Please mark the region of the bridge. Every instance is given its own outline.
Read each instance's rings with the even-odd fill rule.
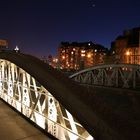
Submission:
[[[117,65],[99,66],[82,71],[75,74],[69,78],[64,75],[60,72],[52,68],[38,59],[32,56],[13,52],[0,52],[0,98],[12,106],[45,131],[57,138],[61,140],[125,140],[140,139],[140,101],[139,87],[140,77],[140,66],[136,65]]]
[[[133,89],[140,89],[140,65],[126,64],[110,64],[106,65],[98,65],[88,69],[82,70],[70,76],[70,78],[77,82],[81,84],[88,85],[94,85],[112,87],[122,88]]]

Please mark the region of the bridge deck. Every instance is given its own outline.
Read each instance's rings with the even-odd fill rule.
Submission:
[[[0,101],[0,140],[50,140],[52,139],[48,137],[39,130],[36,128],[23,118],[16,112],[9,107],[1,100]]]

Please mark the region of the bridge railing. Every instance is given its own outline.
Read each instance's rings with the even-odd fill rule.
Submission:
[[[58,101],[52,96],[50,92],[46,89],[39,83],[28,73],[14,64],[6,60],[0,59],[0,98],[2,99],[12,106],[36,124],[47,132],[51,134],[55,137],[61,140],[93,140],[93,138],[82,126]]]
[[[86,69],[78,72],[70,76],[70,78],[77,82],[81,84],[94,85],[103,86],[116,87],[123,88],[140,89],[140,65],[124,64],[111,64],[109,65],[101,65]]]

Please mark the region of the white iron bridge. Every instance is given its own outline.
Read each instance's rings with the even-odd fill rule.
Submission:
[[[100,104],[98,98],[95,97],[91,102],[87,91],[84,86],[79,86],[77,83],[66,77],[60,72],[55,70],[48,65],[44,63],[40,60],[32,56],[19,53],[11,52],[0,52],[0,98],[9,104],[41,128],[55,137],[60,140],[119,140],[124,140],[130,136],[128,132],[128,136],[125,128],[123,133],[118,129],[119,127],[123,128],[124,126],[120,123],[115,129],[111,122],[113,122],[112,118],[117,121],[118,116],[113,112],[113,109],[109,110],[107,108],[107,112],[104,117],[112,120],[104,119],[102,114],[102,110],[105,110],[106,106],[105,104]],[[112,86],[124,88],[139,88],[140,76],[140,67],[132,65],[107,65],[103,66],[97,66],[74,74],[71,78],[78,82],[86,84],[91,84],[107,86]],[[124,118],[119,116],[119,121],[127,122]],[[133,127],[129,121],[128,122],[129,128]],[[111,111],[112,115],[109,115]]]
[[[59,87],[61,91],[61,84],[60,87],[58,84],[56,80],[51,78],[49,74],[47,74],[46,67],[44,71],[42,71],[35,66],[38,62],[42,64],[43,63],[39,60],[33,57],[16,53],[3,53],[1,54],[0,55],[0,98],[2,99],[12,106],[32,121],[46,131],[51,134],[55,137],[61,140],[93,140],[93,138],[87,131],[71,114],[51,93],[51,91],[55,90],[56,86],[59,86]],[[47,80],[48,84],[47,85],[45,80],[40,80],[42,77],[47,77],[48,81]],[[40,83],[45,83],[46,86],[49,86],[49,90]],[[34,74],[30,72],[33,71],[36,73],[34,77],[34,75]],[[61,98],[63,98],[62,95],[57,95]],[[49,84],[54,85],[54,87],[50,86]],[[48,72],[49,73],[49,68],[47,68]],[[38,78],[34,78],[39,76],[39,81]],[[63,92],[63,88],[62,91],[60,92]],[[67,94],[67,90],[66,93],[64,94]],[[53,91],[56,92],[58,91]]]
[[[96,66],[86,69],[80,71],[70,76],[70,78],[77,82],[81,84],[88,85],[92,85],[112,87],[120,88],[135,89],[140,89],[140,65],[128,64],[109,64],[107,65],[100,65]]]

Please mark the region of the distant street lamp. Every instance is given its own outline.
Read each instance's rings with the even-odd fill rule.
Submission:
[[[126,60],[127,58],[127,63],[130,63],[130,51],[128,51],[130,50],[126,51],[126,55],[127,57]]]
[[[129,56],[130,54],[129,50],[128,52],[127,50],[126,55]]]
[[[91,58],[91,54],[90,53],[86,56],[89,58]]]
[[[17,45],[14,50],[17,54],[19,51],[20,51]]]

